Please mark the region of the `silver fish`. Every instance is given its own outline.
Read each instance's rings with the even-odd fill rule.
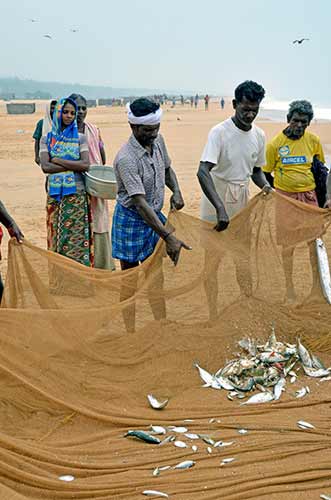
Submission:
[[[166,434],[166,432],[167,432],[165,428],[161,426],[151,425],[151,431],[155,434]]]
[[[221,465],[222,465],[233,462],[235,459],[236,458],[225,458],[221,461]]]
[[[152,474],[155,478],[156,477],[160,475],[160,471],[159,467],[158,467],[154,469]]]
[[[329,495],[321,494],[320,497],[321,499],[326,500],[331,500],[331,495]]]
[[[161,497],[168,498],[169,496],[169,495],[163,492],[162,492],[155,490],[145,490],[141,493],[144,495],[149,496]]]
[[[174,465],[174,469],[185,469],[190,468],[194,466],[196,462],[195,462],[191,460],[187,460],[180,463],[175,466]]]
[[[182,421],[185,423],[192,423],[195,421],[192,419],[186,419]]]
[[[282,377],[277,383],[274,387],[274,400],[279,400],[281,396],[281,394],[285,387],[286,383],[286,379]]]
[[[200,436],[205,443],[213,446],[215,442],[213,439],[207,436]]]
[[[210,455],[212,453],[212,449],[209,445],[207,448],[207,451]]]
[[[297,422],[297,424],[300,428],[305,429],[315,429],[315,426],[309,423],[302,420],[301,420]]]
[[[326,248],[323,241],[319,237],[315,242],[316,247],[318,270],[319,270],[320,282],[323,294],[328,304],[331,304],[331,279],[330,275],[329,262],[327,253]]]
[[[329,375],[330,375],[330,371],[327,369],[316,369],[307,367],[304,365],[303,364],[303,368],[304,370],[306,375],[316,378],[325,377]]]
[[[331,380],[331,376],[326,376],[328,377],[324,377],[319,380],[322,382]]]
[[[243,435],[248,433],[248,430],[246,429],[239,429],[238,432],[239,434]]]
[[[193,365],[198,369],[200,377],[205,383],[204,387],[211,387],[214,380],[215,377],[204,369],[199,366],[197,362]]]
[[[174,437],[175,436],[168,436],[160,442],[160,446],[167,444],[167,443],[172,441]]]
[[[310,392],[308,387],[304,387],[299,390],[297,390],[295,394],[296,394],[296,398],[302,398],[304,397]]]
[[[125,435],[124,437],[134,437],[147,443],[152,444],[160,444],[160,439],[140,430],[129,430]]]
[[[232,445],[235,442],[229,442],[217,441],[214,445],[214,447],[224,447]]]
[[[297,342],[298,352],[303,365],[303,366],[307,367],[312,368],[312,361],[311,356],[308,350],[304,347],[299,338],[298,337]]]
[[[187,444],[185,442],[181,441],[174,441],[174,445],[177,447],[182,448],[186,448],[187,446]]]
[[[216,422],[216,419],[215,418],[211,418],[209,421],[210,424]]]
[[[171,469],[171,466],[160,466],[159,469],[159,471],[163,471]]]
[[[147,397],[150,404],[152,408],[157,409],[155,410],[160,410],[166,407],[169,401],[169,399],[167,399],[163,401],[158,401],[152,394],[148,394]]]
[[[259,393],[252,396],[246,401],[242,403],[241,404],[241,405],[254,404],[259,404],[264,403],[271,402],[274,398],[273,394],[269,392],[262,392],[264,393]]]
[[[75,478],[75,477],[71,475],[61,475],[63,476],[59,476],[58,479],[65,482],[70,482],[76,479]]]
[[[190,433],[186,433],[183,435],[189,439],[193,440],[200,439],[200,436],[198,434]]]
[[[196,445],[193,445],[192,448],[193,452],[197,452],[198,448]]]
[[[179,433],[185,433],[189,430],[185,427],[182,427],[170,426],[169,429],[174,432]]]

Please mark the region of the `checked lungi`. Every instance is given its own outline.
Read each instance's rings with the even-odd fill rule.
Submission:
[[[143,261],[152,254],[159,239],[159,235],[149,226],[145,222],[139,214],[134,208],[127,208],[117,202],[114,212],[112,226],[112,257],[118,259],[131,263]],[[160,212],[155,212],[162,223],[166,224],[166,217]]]

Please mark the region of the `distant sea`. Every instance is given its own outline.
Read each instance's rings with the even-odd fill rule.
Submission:
[[[259,120],[269,120],[279,122],[286,122],[286,117],[290,101],[273,101],[264,101],[261,105],[259,115]],[[331,121],[331,107],[324,107],[313,104],[314,114],[314,120]]]

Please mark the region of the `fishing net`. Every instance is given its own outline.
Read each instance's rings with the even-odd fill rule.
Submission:
[[[330,453],[331,434],[330,425],[331,383],[303,377],[286,390],[280,401],[249,407],[227,399],[226,392],[203,388],[194,361],[214,373],[235,355],[238,339],[248,336],[265,340],[269,336],[273,322],[278,338],[292,343],[298,335],[329,367],[331,356],[330,306],[323,296],[318,279],[314,240],[321,236],[331,256],[330,212],[304,205],[274,193],[253,198],[246,209],[232,219],[227,231],[217,234],[209,224],[182,213],[170,213],[169,220],[179,238],[192,246],[192,251],[183,251],[177,268],[165,256],[164,245],[161,241],[152,256],[138,268],[120,273],[86,268],[61,256],[38,248],[26,241],[21,245],[10,241],[5,291],[0,314],[0,457],[0,498],[8,500],[29,499],[139,499],[144,490],[159,490],[176,499],[237,500],[244,498],[312,499],[331,492]],[[122,436],[130,429],[148,430],[151,424],[164,426],[185,425],[189,431],[234,443],[226,448],[213,448],[210,454],[204,441],[196,443],[183,436],[187,448],[178,448],[170,442],[161,446]],[[187,470],[168,469],[153,477],[156,466],[173,465],[184,460],[195,460],[195,466]],[[170,399],[167,408],[157,411],[149,406],[147,394]],[[293,392],[309,382],[311,392],[305,399],[294,399]],[[306,431],[298,428],[297,420],[309,421],[316,428]],[[69,474],[75,479],[66,483],[58,478]],[[236,459],[221,467],[221,461],[228,457]],[[242,428],[249,430],[245,435],[237,432]],[[198,449],[195,453],[190,446],[197,444]]]

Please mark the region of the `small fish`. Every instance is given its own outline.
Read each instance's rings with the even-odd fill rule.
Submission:
[[[190,433],[186,433],[183,435],[189,439],[193,440],[200,439],[200,436],[198,434]]]
[[[322,239],[318,238],[315,242],[316,247],[317,261],[319,274],[320,278],[320,282],[323,294],[328,304],[331,304],[331,280],[330,275],[329,262],[327,253],[326,248]]]
[[[231,390],[231,392],[234,388],[233,384],[227,379],[224,377],[220,375],[219,376],[215,378],[221,387],[222,388],[226,390]]]
[[[192,423],[195,421],[192,419],[186,419],[182,421],[185,423]]]
[[[169,495],[163,492],[162,492],[155,490],[145,490],[141,493],[144,495],[149,496],[161,497],[168,498],[169,496]]]
[[[330,495],[321,494],[320,497],[322,500],[331,500],[331,495],[329,496]]]
[[[205,383],[204,387],[208,387],[212,386],[213,380],[215,377],[211,374],[199,366],[198,363],[195,363],[194,365],[198,370],[201,378]]]
[[[308,387],[304,387],[299,390],[297,390],[295,394],[296,394],[296,398],[302,398],[304,397],[310,392]]]
[[[211,418],[209,421],[210,425],[211,424],[216,422],[216,419],[215,418]]]
[[[224,447],[232,445],[235,442],[229,442],[217,441],[214,445],[214,447]]]
[[[185,433],[189,430],[185,427],[182,427],[170,426],[169,429],[174,432],[179,433]]]
[[[171,469],[171,466],[162,466],[158,468],[160,469],[158,470],[163,471]]]
[[[326,376],[328,377],[324,377],[319,380],[322,382],[331,380],[331,376]]]
[[[151,432],[152,430],[154,434],[166,434],[167,431],[166,430],[164,427],[160,426],[151,425]]]
[[[197,452],[198,448],[196,445],[193,445],[192,448],[193,452]]]
[[[254,404],[259,404],[264,403],[271,402],[274,398],[273,394],[269,392],[262,392],[264,393],[259,393],[252,396],[246,401],[242,403],[241,404],[241,405]]]
[[[243,435],[248,433],[248,430],[246,429],[239,429],[238,432],[239,434]]]
[[[301,360],[304,367],[312,368],[312,361],[311,356],[308,350],[304,347],[299,338],[297,340],[297,344],[299,356]]]
[[[168,436],[160,442],[160,446],[167,444],[167,443],[172,441],[174,437],[175,436]]]
[[[300,428],[305,429],[315,429],[315,426],[309,423],[302,420],[301,420],[297,422],[297,424]]]
[[[152,444],[160,444],[160,439],[157,438],[143,431],[139,430],[129,430],[125,435],[124,437],[134,437],[147,443]]]
[[[221,466],[225,464],[233,462],[235,459],[236,458],[224,458],[221,462]]]
[[[157,400],[152,394],[148,394],[147,397],[150,404],[152,408],[157,409],[155,410],[160,410],[166,407],[169,401],[169,399],[162,401]]]
[[[286,380],[283,376],[277,383],[274,387],[274,400],[279,400],[284,389],[286,384]]]
[[[160,475],[160,470],[158,467],[154,469],[152,474],[155,478],[156,477]]]
[[[296,382],[297,376],[292,376],[290,379],[290,383],[292,384]]]
[[[207,448],[207,451],[210,455],[212,453],[212,449],[209,445]]]
[[[71,475],[63,475],[58,477],[59,480],[67,482],[71,482],[71,481],[75,480],[75,477]]]
[[[206,444],[211,445],[213,446],[215,443],[215,441],[211,438],[207,436],[201,436],[202,439]]]
[[[186,448],[187,446],[187,444],[185,442],[181,441],[174,441],[174,445],[177,447],[182,448]]]
[[[175,466],[174,465],[174,469],[186,469],[190,468],[194,466],[196,462],[195,462],[191,460],[187,460],[180,463]]]
[[[307,368],[304,364],[303,367],[305,374],[311,377],[317,378],[324,377],[330,375],[330,371],[327,369],[316,369],[308,367]]]

